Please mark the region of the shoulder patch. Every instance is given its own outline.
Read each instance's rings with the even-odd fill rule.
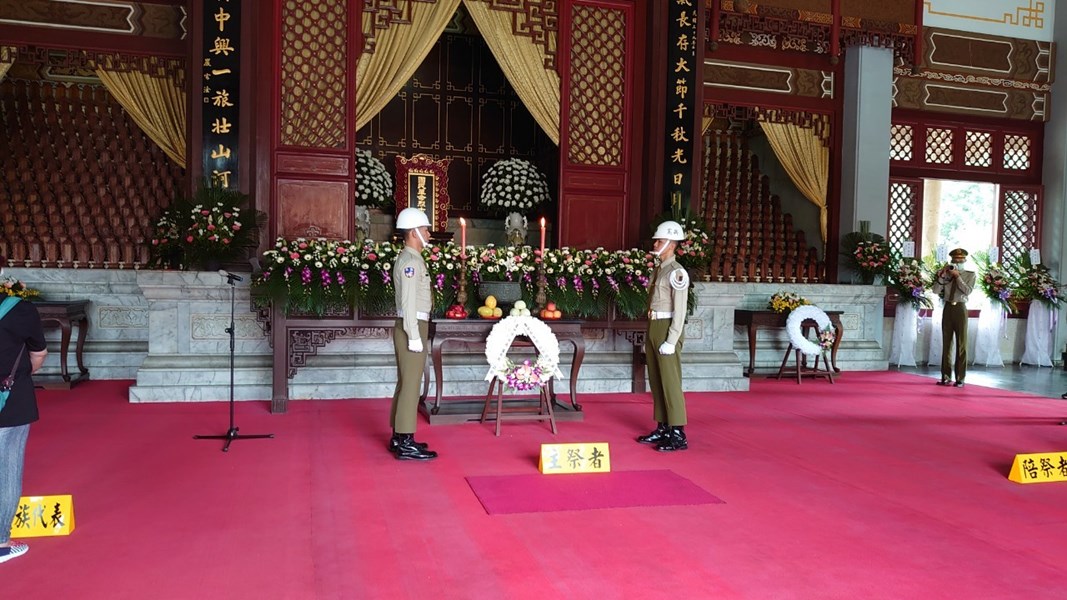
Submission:
[[[670,276],[670,283],[673,289],[680,290],[687,289],[689,285],[689,277],[687,271],[684,269],[675,269]]]
[[[403,269],[404,276],[409,278],[414,277],[415,273],[415,268],[412,266],[408,266]]]

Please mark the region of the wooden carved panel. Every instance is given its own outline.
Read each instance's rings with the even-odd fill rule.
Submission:
[[[347,225],[354,219],[352,212],[350,183],[343,181],[314,181],[279,178],[276,183],[277,196],[277,207],[275,213],[279,220],[278,235],[289,238],[302,237],[323,237],[333,239],[343,239],[348,237]]]

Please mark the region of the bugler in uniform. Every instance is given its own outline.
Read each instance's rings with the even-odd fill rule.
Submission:
[[[429,460],[437,457],[437,453],[428,449],[427,445],[414,440],[421,383],[426,359],[426,346],[429,316],[432,309],[431,281],[421,250],[428,243],[429,223],[426,213],[410,207],[401,211],[396,220],[396,227],[404,232],[404,247],[395,260],[392,271],[397,315],[393,338],[397,367],[397,383],[392,402],[390,420],[393,431],[388,447],[398,460]]]
[[[637,441],[644,444],[654,444],[659,451],[687,450],[688,445],[684,427],[687,422],[685,400],[681,385],[682,381],[680,359],[688,301],[689,277],[687,272],[675,259],[675,252],[680,241],[684,240],[684,231],[679,223],[665,220],[652,236],[655,241],[654,252],[662,259],[654,274],[649,289],[649,311],[645,347],[649,379],[654,405],[654,417],[658,425],[651,433],[638,437]]]
[[[955,387],[963,387],[966,374],[967,363],[968,313],[966,305],[968,297],[976,283],[976,272],[963,270],[968,253],[964,248],[957,248],[950,251],[951,262],[939,271],[931,289],[944,300],[944,308],[942,318],[942,331],[943,339],[942,352],[941,379],[937,385],[952,385],[953,365],[955,372]],[[954,365],[949,353],[953,348],[953,338],[955,338],[955,356]]]

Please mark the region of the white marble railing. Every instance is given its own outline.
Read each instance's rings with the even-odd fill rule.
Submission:
[[[89,299],[91,324],[84,359],[93,379],[136,379],[130,390],[131,402],[219,400],[228,399],[230,288],[217,273],[67,269],[8,269],[50,300]],[[882,317],[882,287],[850,285],[744,283],[697,283],[697,308],[687,324],[683,366],[686,390],[748,390],[748,381],[741,373],[748,360],[747,333],[733,325],[734,308],[763,309],[772,293],[794,291],[824,309],[840,311],[845,331],[837,363],[845,372],[886,369],[892,320]],[[391,396],[396,374],[390,332],[379,327],[356,327],[317,352],[288,384],[290,399]],[[235,291],[235,398],[271,399],[272,352],[264,327],[250,307],[248,281],[238,282]],[[632,345],[624,333],[591,328],[584,333],[587,350],[577,392],[629,392],[631,383]],[[445,355],[445,395],[484,395],[484,356]],[[774,373],[789,342],[783,330],[760,330],[757,346],[757,374]],[[1021,355],[1021,320],[1010,320],[1004,347],[1005,361]],[[58,373],[58,331],[49,331],[51,353],[45,365],[45,373]],[[925,357],[925,349],[918,349],[915,355]],[[921,335],[917,344],[928,343]],[[568,391],[563,381],[559,391]]]

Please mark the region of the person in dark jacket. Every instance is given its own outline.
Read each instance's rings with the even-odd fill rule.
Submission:
[[[39,417],[31,374],[40,368],[47,354],[41,320],[35,305],[26,301],[17,301],[0,321],[0,379],[6,378],[14,371],[14,383],[0,413],[0,564],[28,552],[27,544],[11,542],[11,526],[21,494],[23,468],[30,423],[37,421]],[[0,275],[7,260],[0,256]],[[0,294],[0,299],[7,298],[7,294]]]

